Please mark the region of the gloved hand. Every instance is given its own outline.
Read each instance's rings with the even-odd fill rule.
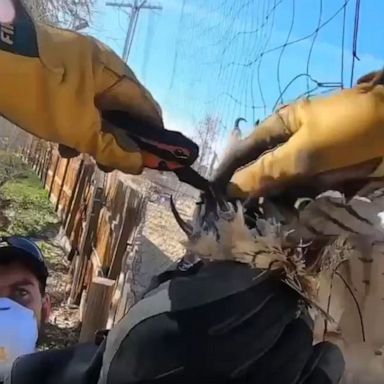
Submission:
[[[138,175],[144,167],[167,170],[172,170],[182,165],[191,165],[197,157],[198,148],[193,142],[177,132],[164,130],[160,108],[151,95],[137,79],[129,67],[110,49],[94,38],[70,31],[34,23],[20,0],[2,1],[0,15],[9,15],[4,7],[11,5],[15,14],[11,23],[1,25],[0,62],[2,82],[0,89],[0,113],[5,117],[23,129],[41,138],[61,144],[60,152],[67,157],[76,156],[79,152],[91,154],[102,167],[109,170],[116,169]]]
[[[263,122],[235,148],[234,152],[225,159],[218,172],[218,182],[223,182],[230,173],[242,166],[233,176],[228,193],[233,196],[264,195],[275,189],[303,181],[305,177],[319,175],[337,177],[340,182],[344,176],[349,177],[358,171],[365,177],[382,176],[384,172],[381,165],[384,154],[384,85],[382,71],[365,75],[354,88],[342,90],[329,96],[303,100],[284,106]],[[249,166],[245,165],[253,161]]]

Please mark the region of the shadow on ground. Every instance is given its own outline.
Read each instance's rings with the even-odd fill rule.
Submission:
[[[26,234],[26,236],[30,237],[36,241],[49,241],[54,242],[55,238],[56,238],[60,230],[61,225],[60,221],[55,223],[47,223],[38,233],[32,232]],[[59,247],[59,246],[52,243],[52,246],[56,246]]]
[[[70,325],[64,328],[51,322],[45,325],[43,333],[39,347],[40,350],[65,348],[75,344],[78,342],[80,331],[80,326],[79,324],[72,326]]]

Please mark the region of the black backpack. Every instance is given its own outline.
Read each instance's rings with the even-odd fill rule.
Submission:
[[[269,272],[254,270],[245,265],[233,262],[215,262],[204,265],[200,262],[188,269],[175,267],[154,278],[149,291],[108,334],[99,347],[95,344],[85,344],[59,351],[47,351],[20,358],[15,363],[11,374],[6,383],[19,384],[79,384],[188,383],[277,383],[281,384],[300,383],[338,383],[345,366],[340,352],[333,344],[325,343],[312,347],[312,323],[297,293],[285,285]]]

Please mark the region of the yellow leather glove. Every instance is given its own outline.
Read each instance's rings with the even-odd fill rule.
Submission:
[[[367,75],[354,88],[342,90],[329,96],[299,101],[283,107],[262,123],[246,138],[237,147],[224,161],[221,168],[227,168],[231,172],[242,166],[233,176],[228,189],[231,196],[244,197],[251,195],[265,195],[277,188],[295,183],[301,183],[307,176],[334,174],[341,170],[364,169],[367,177],[384,176],[382,161],[384,154],[384,89],[381,72],[375,72],[380,75],[374,78],[375,73]],[[363,168],[356,167],[361,164]],[[223,171],[219,178],[223,176]]]
[[[172,163],[174,151],[183,161],[192,163],[196,155],[196,145],[179,133],[164,130],[160,108],[151,95],[139,82],[129,67],[110,49],[94,38],[70,31],[39,24],[33,21],[22,5],[21,1],[13,0],[15,16],[12,22],[1,26],[0,43],[0,66],[1,76],[0,99],[0,113],[5,117],[23,129],[41,138],[61,144],[61,149],[68,149],[67,157],[72,157],[80,152],[92,155],[98,163],[109,170],[116,169],[133,174],[139,174],[145,166],[153,168],[177,168],[178,164]],[[160,163],[164,151],[169,164]],[[138,136],[142,145],[138,145]],[[155,154],[151,151],[154,146]]]

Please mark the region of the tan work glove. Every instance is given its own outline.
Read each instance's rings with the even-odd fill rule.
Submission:
[[[99,164],[108,169],[118,169],[127,173],[138,174],[145,167],[168,169],[177,168],[179,164],[174,162],[173,153],[185,163],[192,163],[197,156],[195,144],[179,133],[165,130],[163,124],[160,108],[151,95],[139,82],[129,67],[110,49],[94,38],[70,31],[34,23],[19,0],[1,2],[0,7],[8,3],[14,6],[15,16],[10,24],[2,24],[0,39],[0,70],[1,76],[0,99],[0,113],[5,117],[23,129],[41,138],[61,144],[61,150],[71,157],[81,152],[91,154]],[[140,146],[136,138],[143,135]],[[165,154],[165,165],[161,158]]]
[[[238,170],[232,177],[232,182],[229,186],[229,195],[236,197],[245,197],[249,195],[265,195],[277,188],[299,182],[308,176],[332,174],[342,170],[350,171],[356,169],[365,169],[365,176],[384,176],[384,171],[381,165],[384,154],[384,89],[381,72],[367,74],[354,88],[342,90],[327,97],[317,97],[310,100],[301,100],[283,107],[259,125],[224,161],[219,170],[219,179],[225,180],[225,169],[232,173],[238,168],[250,162],[250,164]],[[360,163],[363,168],[359,168]]]

